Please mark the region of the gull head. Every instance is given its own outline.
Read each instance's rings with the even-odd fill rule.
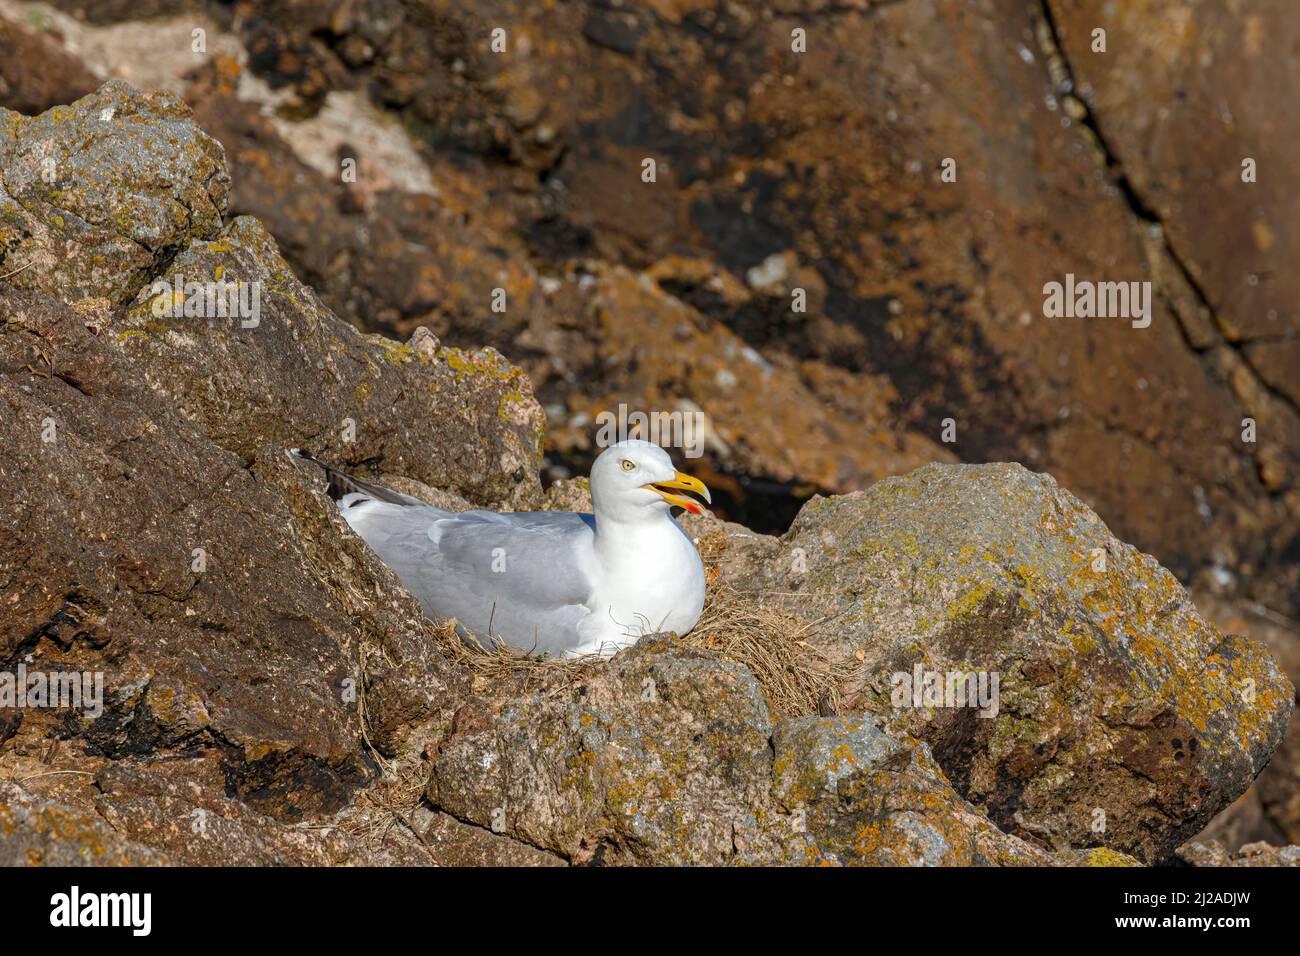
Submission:
[[[694,514],[701,514],[704,509],[698,501],[683,492],[692,492],[711,504],[711,496],[704,483],[675,469],[669,455],[658,445],[641,440],[629,439],[610,446],[594,462],[590,475],[590,490],[597,517],[606,517],[623,521],[651,520],[669,512],[674,507],[680,507]]]

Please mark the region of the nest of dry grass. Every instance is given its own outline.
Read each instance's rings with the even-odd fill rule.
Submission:
[[[494,683],[505,681],[521,683],[526,690],[534,690],[549,696],[558,696],[580,679],[587,669],[599,663],[599,658],[566,659],[531,655],[525,651],[504,643],[485,649],[473,637],[462,637],[454,623],[446,622],[437,627],[436,638],[439,645],[452,661],[468,670],[476,682]]]
[[[715,569],[708,569],[709,588],[701,618],[689,635],[673,638],[675,643],[708,651],[720,658],[746,666],[754,675],[774,715],[792,717],[839,712],[840,698],[831,660],[812,639],[830,619],[808,620],[758,594],[742,592],[719,580]],[[476,679],[492,682],[503,680],[523,682],[528,688],[551,696],[563,693],[601,661],[595,657],[572,660],[532,656],[519,649],[503,644],[488,650],[461,638],[452,624],[438,628],[438,641],[451,659],[469,670]]]

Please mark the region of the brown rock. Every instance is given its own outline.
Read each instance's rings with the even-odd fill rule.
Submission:
[[[217,212],[205,240],[173,222],[174,202],[206,174],[184,151],[207,140],[176,106],[116,85],[33,121],[0,116],[13,136],[0,153],[2,180],[11,189],[32,160],[28,137],[81,129],[110,107],[129,119],[130,137],[89,135],[90,148],[151,163],[125,208],[137,214],[122,234],[167,236],[182,248],[123,258],[112,277],[86,248],[104,249],[102,234],[91,229],[57,241],[35,228],[17,250],[39,258],[63,249],[61,286],[45,275],[0,284],[0,398],[9,427],[0,431],[0,486],[9,503],[0,527],[0,578],[12,582],[0,607],[0,658],[38,671],[102,674],[104,711],[28,708],[17,728],[25,741],[59,737],[97,758],[153,760],[181,753],[219,766],[226,793],[261,814],[286,822],[326,817],[345,807],[374,774],[373,746],[394,750],[416,722],[433,717],[459,677],[431,642],[432,627],[391,577],[284,453],[281,442],[344,449],[344,416],[356,420],[357,453],[481,500],[530,501],[539,497],[535,474],[540,415],[524,377],[494,354],[442,350],[436,361],[394,342],[364,337],[329,313],[292,277],[268,236],[250,219],[223,226]],[[104,284],[131,293],[175,272],[192,279],[261,283],[266,291],[260,321],[246,328],[240,318],[155,316],[145,294],[126,308],[98,313],[93,327],[60,300]],[[76,185],[82,208],[106,208],[122,170],[113,169],[97,182],[89,171]],[[165,793],[151,807],[116,803],[120,827],[144,834]],[[131,777],[135,796],[144,798],[146,785]]]
[[[79,60],[65,51],[57,39],[0,17],[0,107],[30,115],[39,113],[57,104],[70,102],[89,92],[99,85],[97,80]]]
[[[1279,847],[1260,842],[1250,844],[1230,854],[1221,844],[1206,845],[1198,843],[1191,843],[1179,849],[1178,856],[1186,864],[1201,867],[1207,866],[1256,867],[1300,866],[1300,846],[1291,845]]]

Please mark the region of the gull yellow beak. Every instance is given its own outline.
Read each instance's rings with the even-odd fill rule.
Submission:
[[[642,486],[658,493],[662,498],[672,505],[682,508],[693,514],[703,514],[703,509],[698,502],[691,498],[671,493],[669,489],[690,491],[700,496],[707,503],[711,504],[711,495],[703,481],[675,470],[674,479],[650,483]]]

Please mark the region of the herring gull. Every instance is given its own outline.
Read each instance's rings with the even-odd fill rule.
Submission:
[[[369,481],[351,477],[295,449],[293,453],[324,468],[330,480],[330,492],[345,520],[418,599],[428,617],[455,620],[483,643],[505,642],[530,652],[560,657],[609,656],[647,634],[669,631],[684,635],[696,625],[705,599],[705,576],[697,548],[671,515],[675,506],[700,515],[701,504],[681,492],[691,492],[712,503],[704,483],[675,469],[668,454],[656,444],[628,439],[606,449],[592,465],[590,487],[594,513],[447,511]]]

